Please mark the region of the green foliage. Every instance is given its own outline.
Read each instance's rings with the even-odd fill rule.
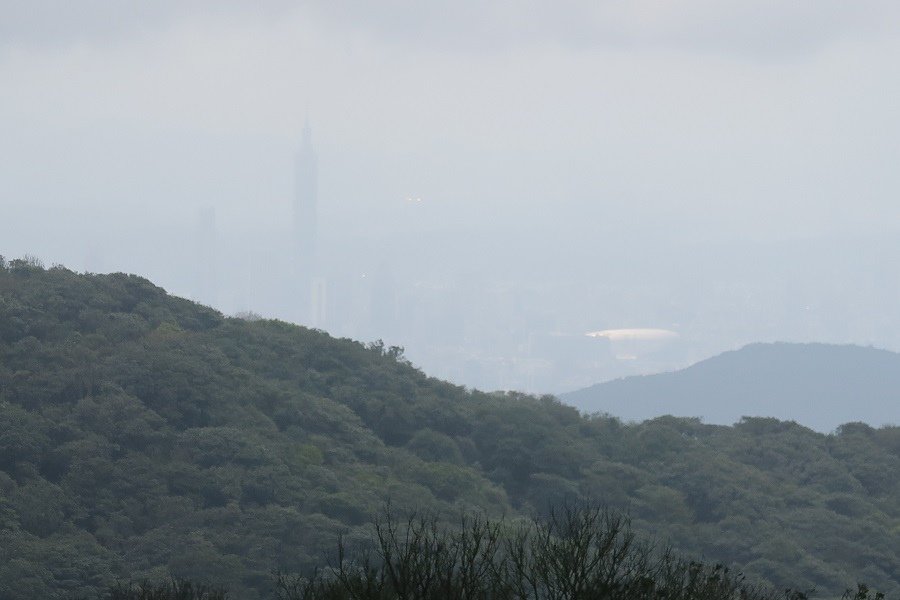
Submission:
[[[407,449],[423,460],[435,462],[445,462],[453,464],[463,464],[463,457],[458,445],[450,436],[426,428],[418,431],[406,445]]]
[[[557,503],[592,497],[630,513],[635,531],[650,533],[692,556],[715,556],[728,565],[743,565],[748,581],[816,590],[836,598],[857,576],[895,597],[900,591],[900,428],[848,424],[832,435],[818,434],[792,423],[753,418],[727,428],[671,416],[628,426],[609,416],[586,417],[548,397],[472,391],[427,377],[403,359],[402,349],[363,344],[276,321],[235,319],[167,294],[144,279],[128,275],[79,275],[57,266],[46,271],[34,260],[0,261],[0,599],[91,596],[117,580],[183,577],[222,584],[240,599],[264,598],[270,591],[270,569],[300,573],[319,565],[341,532],[350,540],[366,540],[371,518],[385,501],[430,511],[446,524],[463,511],[478,510],[490,516],[542,513]]]

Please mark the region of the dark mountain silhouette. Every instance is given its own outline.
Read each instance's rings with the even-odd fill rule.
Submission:
[[[679,371],[645,376],[633,376],[603,383],[558,396],[566,403],[586,412],[606,412],[627,420],[643,420],[662,415],[701,417],[706,423],[733,424],[744,416],[773,417],[783,420],[792,420],[819,431],[828,432],[845,423],[862,422],[872,425],[900,423],[900,354],[875,348],[845,345],[772,343],[749,345],[739,350],[724,353]]]

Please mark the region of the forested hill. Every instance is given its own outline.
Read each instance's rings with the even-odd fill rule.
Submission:
[[[818,588],[820,597],[835,596],[859,579],[897,596],[900,584],[900,429],[847,425],[829,437],[787,422],[751,418],[731,427],[701,425],[697,420],[665,418],[628,426],[611,417],[586,417],[552,398],[470,391],[429,377],[404,362],[398,350],[331,338],[327,334],[275,321],[243,321],[169,295],[142,278],[126,275],[79,275],[61,268],[45,270],[27,261],[0,262],[0,598],[64,598],[93,592],[116,578],[180,576],[227,585],[235,598],[265,597],[271,584],[271,569],[299,572],[320,564],[342,530],[350,540],[367,536],[366,524],[388,498],[395,507],[427,508],[451,516],[470,509],[512,515],[578,497],[593,498],[630,511],[636,529],[673,543],[688,554],[742,566],[749,575],[781,587]]]
[[[563,401],[586,412],[607,412],[627,420],[641,420],[667,414],[702,417],[708,423],[733,424],[743,416],[764,416],[796,421],[818,431],[829,432],[845,422],[863,422],[873,425],[900,424],[900,354],[869,347],[846,345],[773,343],[755,344],[702,361],[681,371],[644,376],[634,376],[599,384],[560,396]]]

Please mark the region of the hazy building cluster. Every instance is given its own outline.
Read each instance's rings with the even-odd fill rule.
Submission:
[[[793,4],[691,0],[677,6],[647,1],[483,4],[464,0],[448,6],[317,2],[159,2],[131,9],[106,0],[83,5],[50,0],[0,4],[0,255],[33,255],[77,270],[134,272],[230,314],[249,311],[324,329],[335,335],[404,346],[409,359],[431,374],[478,387],[562,392],[620,375],[675,368],[750,342],[779,340],[854,343],[900,350],[900,318],[895,306],[900,286],[899,172],[894,165],[900,131],[897,109],[900,6],[895,2]],[[586,333],[649,329],[674,332],[665,342]],[[302,127],[308,113],[317,131]]]
[[[309,123],[301,133],[293,161],[293,193],[287,225],[246,229],[240,234],[216,231],[214,207],[202,208],[193,241],[192,277],[171,277],[173,291],[213,305],[230,314],[248,313],[284,319],[362,341],[380,340],[405,347],[408,358],[431,374],[477,388],[561,392],[623,375],[671,370],[756,340],[812,340],[900,346],[900,321],[888,307],[900,284],[889,272],[856,269],[859,260],[879,260],[882,255],[900,257],[900,239],[811,239],[763,245],[748,243],[679,243],[663,239],[651,243],[606,230],[594,237],[577,234],[563,247],[469,234],[453,230],[428,234],[351,236],[321,226],[318,212],[331,190],[320,190],[319,164]],[[401,199],[408,212],[429,210],[427,199]]]

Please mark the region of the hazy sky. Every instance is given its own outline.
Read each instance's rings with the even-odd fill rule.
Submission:
[[[900,3],[835,0],[623,0],[530,2],[349,2],[226,1],[0,0],[0,255],[32,254],[79,269],[143,273],[173,292],[190,296],[197,280],[199,213],[214,206],[219,239],[218,306],[227,312],[247,307],[275,316],[290,315],[282,289],[289,262],[283,251],[290,227],[295,158],[304,121],[309,118],[319,159],[320,252],[340,276],[329,283],[335,322],[347,335],[379,337],[366,299],[389,280],[409,333],[396,334],[429,369],[445,367],[448,346],[462,365],[475,352],[486,374],[511,356],[530,361],[537,333],[574,340],[587,331],[623,327],[678,328],[687,347],[680,361],[702,357],[750,341],[778,339],[871,343],[900,350],[900,318],[892,316],[900,275],[890,266],[900,259],[900,109]],[[359,282],[374,271],[384,276],[370,291]]]
[[[560,235],[621,228],[671,236],[767,239],[849,232],[893,232],[900,213],[898,170],[900,71],[900,3],[835,0],[521,2],[145,2],[33,0],[0,3],[0,204],[19,223],[0,226],[0,236],[32,231],[34,214],[64,214],[110,225],[142,214],[163,221],[216,204],[222,228],[282,224],[291,198],[291,160],[305,116],[311,120],[320,157],[322,225],[332,232],[407,227],[489,227]],[[405,197],[422,197],[425,207],[409,218]]]

